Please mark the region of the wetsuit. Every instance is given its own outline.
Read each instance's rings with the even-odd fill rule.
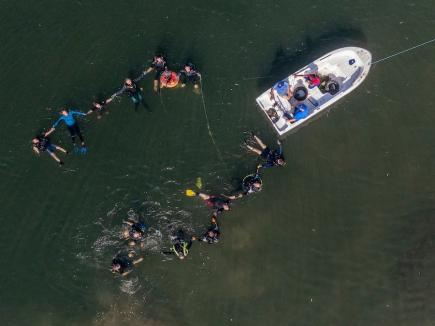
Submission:
[[[144,235],[146,231],[146,227],[145,224],[141,223],[134,223],[131,227],[129,234],[131,239],[134,240],[141,240]],[[141,238],[139,239],[134,238],[133,235],[134,232],[137,232],[141,234]]]
[[[67,116],[61,115],[61,117],[53,124],[52,128],[56,128],[57,127],[59,123],[63,121],[66,125],[70,133],[73,143],[75,143],[75,139],[77,135],[82,143],[83,142],[84,142],[81,132],[77,123],[74,117],[76,115],[85,116],[86,114],[82,112],[77,111],[69,110]]]
[[[267,147],[262,151],[261,156],[262,157],[267,161],[260,166],[263,168],[267,168],[280,165],[277,163],[278,159],[283,159],[283,152],[282,147],[280,144],[277,150],[272,150],[268,147]]]
[[[257,173],[256,175],[252,175],[248,176],[244,179],[243,190],[243,194],[246,195],[247,195],[261,191],[261,187],[257,187],[253,184],[259,181],[261,185],[261,179]]]
[[[205,200],[206,205],[211,208],[216,209],[217,214],[218,213],[220,213],[225,210],[224,209],[223,207],[225,204],[229,205],[231,201],[228,199],[220,197],[212,196],[210,196],[210,198]]]
[[[217,223],[213,223],[208,229],[206,233],[200,238],[197,240],[201,241],[206,242],[210,244],[214,244],[218,242],[219,240],[220,235],[220,231]],[[215,236],[210,236],[208,232],[212,231],[214,235]]]
[[[189,72],[184,69],[180,71],[180,79],[183,84],[187,84],[189,82],[196,84],[200,79],[200,75],[198,71],[195,68],[193,64],[189,64],[186,66],[189,66],[191,68]]]
[[[162,56],[156,56],[150,66],[150,68],[152,68],[156,70],[155,78],[153,79],[158,80],[159,80],[161,75],[166,69],[167,68],[166,59]]]
[[[128,84],[124,83],[123,87],[114,94],[113,93],[112,98],[119,96],[125,93],[126,94],[130,97],[133,102],[133,103],[138,104],[143,100],[143,95],[142,97],[141,91],[137,84],[133,81],[132,81],[131,85],[126,85]]]
[[[96,103],[101,105],[101,107],[99,108],[94,105],[91,106],[90,110],[94,112],[96,111],[101,112],[103,110],[104,110],[106,104],[106,100],[101,100],[103,101],[96,102]]]
[[[56,147],[55,145],[51,144],[51,142],[49,138],[42,136],[38,136],[36,137],[39,141],[39,143],[32,145],[35,147],[41,152],[47,151],[48,153],[52,153],[55,151]]]
[[[120,269],[116,271],[117,273],[122,274],[131,270],[132,270],[134,265],[132,260],[128,258],[121,258],[117,257],[113,259],[112,264],[112,265],[117,264],[121,265],[120,266]]]

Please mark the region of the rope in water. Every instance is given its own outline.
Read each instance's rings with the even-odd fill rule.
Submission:
[[[221,153],[217,145],[215,140],[211,129],[207,112],[206,107],[205,101],[203,93],[203,80],[201,77],[200,82],[200,89],[203,107],[204,112],[206,120],[208,131],[210,137],[218,155],[219,159],[225,166],[226,167],[225,161],[224,161]]]
[[[413,50],[417,48],[421,47],[430,43],[435,42],[435,38],[430,40],[419,44],[404,50],[400,51],[388,56],[381,59],[375,61],[370,64],[372,65],[384,61],[399,55]]]

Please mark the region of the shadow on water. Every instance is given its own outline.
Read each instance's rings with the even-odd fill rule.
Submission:
[[[286,77],[289,73],[297,70],[325,54],[335,49],[348,46],[364,46],[367,40],[365,34],[360,30],[350,26],[339,26],[332,30],[326,32],[315,38],[306,37],[302,44],[302,48],[296,50],[288,50],[281,46],[277,48],[274,59],[270,66],[270,70],[264,73],[265,78],[259,78],[258,83],[258,88],[263,89],[267,88],[281,78]]]

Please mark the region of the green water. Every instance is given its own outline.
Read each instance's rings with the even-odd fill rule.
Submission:
[[[1,170],[0,251],[3,263],[0,281],[1,325],[428,325],[435,325],[434,242],[435,137],[434,44],[374,66],[365,82],[358,89],[332,107],[328,113],[283,140],[288,167],[265,171],[263,193],[239,202],[221,219],[222,241],[216,246],[195,244],[187,261],[179,262],[159,253],[169,246],[168,233],[177,226],[198,234],[208,225],[209,211],[197,200],[184,196],[183,190],[194,185],[196,177],[202,177],[205,192],[231,192],[239,179],[251,171],[257,161],[240,147],[246,131],[255,130],[267,143],[275,142],[275,134],[255,105],[255,98],[275,81],[336,47],[353,45],[368,48],[376,59],[435,37],[435,2],[426,0],[400,2],[394,1],[226,1],[39,1],[0,1]],[[203,93],[212,130],[224,162],[220,160],[208,134],[201,98],[189,89],[164,90],[160,96],[153,94],[151,77],[142,81],[146,101],[152,111],[134,111],[128,98],[113,104],[101,121],[91,116],[80,121],[90,152],[85,156],[67,156],[65,167],[60,169],[47,155],[33,156],[29,141],[38,130],[49,127],[61,105],[72,105],[86,112],[94,95],[110,95],[128,74],[136,75],[159,48],[167,52],[169,65],[177,69],[190,57],[204,74]],[[151,229],[142,264],[125,279],[116,278],[108,271],[112,257],[125,246],[118,238],[122,220],[129,216],[143,217]],[[71,149],[66,129],[59,128],[52,140]]]

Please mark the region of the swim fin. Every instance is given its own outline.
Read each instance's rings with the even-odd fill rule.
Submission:
[[[196,179],[196,183],[195,184],[198,189],[201,189],[202,187],[202,181],[201,177],[197,177]]]
[[[194,190],[188,189],[187,189],[185,193],[186,193],[186,196],[192,197],[196,196],[196,192],[192,191]]]

